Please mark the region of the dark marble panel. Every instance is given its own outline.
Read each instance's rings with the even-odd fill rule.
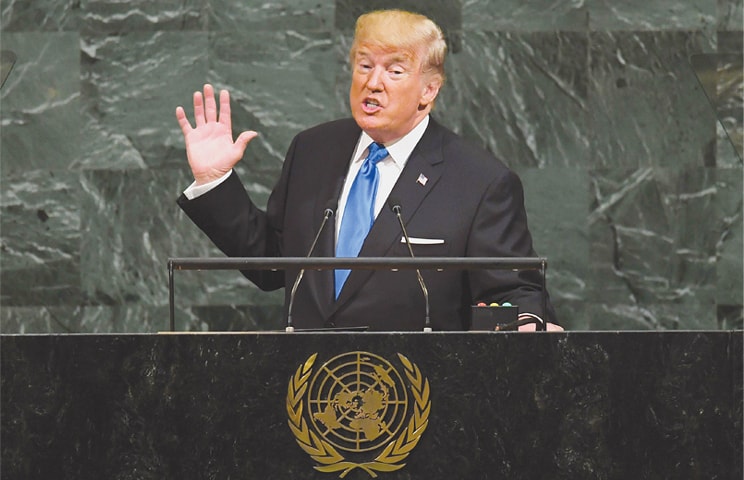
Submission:
[[[688,57],[693,54],[703,53],[708,47],[705,40],[697,33],[676,32],[644,33],[591,33],[591,78],[588,108],[591,128],[592,163],[596,166],[626,167],[649,166],[715,166],[716,123],[715,114],[689,64]]]
[[[744,50],[744,36],[741,28],[744,28],[744,26],[740,26],[740,30],[724,31],[719,31],[717,35],[717,53],[721,54],[740,53]]]
[[[732,53],[695,54],[690,57],[691,68],[702,89],[709,104],[715,113],[717,121],[716,126],[717,136],[716,165],[724,167],[741,167],[744,153],[744,75],[741,42],[732,44]],[[723,33],[718,38],[731,38],[730,33]]]
[[[559,320],[562,327],[565,323],[565,329],[573,331],[601,330],[605,329],[600,321],[600,328],[594,328],[590,325],[596,324],[590,316],[590,309],[595,305],[586,300],[560,299],[557,303],[559,304],[560,316]],[[551,288],[552,283],[548,279],[548,288]],[[625,329],[633,329],[629,327]]]
[[[725,245],[730,242],[736,248],[736,236],[726,239],[727,221],[739,222],[719,209],[715,170],[698,168],[679,171],[669,169],[644,169],[624,172],[620,170],[592,172],[593,206],[589,217],[591,277],[595,297],[616,313],[649,328],[715,328],[716,266]],[[740,212],[741,199],[735,201],[733,209]],[[731,290],[720,285],[727,292],[733,292],[736,286]],[[735,295],[741,298],[741,290]]]
[[[180,104],[189,108],[193,92],[205,82],[208,69],[207,34],[196,32],[158,32],[103,36],[85,36],[82,45],[82,96],[84,129],[82,135],[82,157],[76,164],[76,168],[119,170],[169,166],[178,167],[186,165],[182,135],[175,118],[175,107]]]
[[[7,334],[37,334],[60,333],[76,333],[81,331],[77,324],[80,317],[80,309],[74,306],[66,307],[43,306],[27,307],[12,307],[4,306],[0,311],[0,332]]]
[[[167,294],[167,256],[181,239],[170,230],[178,207],[172,202],[175,195],[173,182],[179,177],[167,170],[151,170],[147,171],[90,171],[83,174],[82,225],[81,251],[82,285],[87,305],[118,305],[130,303],[140,303],[146,305],[166,304]]]
[[[139,171],[89,171],[83,177],[81,258],[82,274],[82,287],[87,304],[115,306],[130,304],[165,306],[168,302],[168,281],[167,258],[182,256],[216,256],[221,255],[209,243],[205,236],[189,223],[175,202],[180,187],[187,184],[187,174],[171,170],[143,170]],[[208,273],[188,272],[178,276],[175,282],[180,306],[203,303],[228,304],[246,298],[247,281],[236,272],[213,272]]]
[[[260,304],[250,305],[238,305],[222,306],[208,305],[191,307],[187,313],[194,318],[187,326],[191,331],[227,332],[256,331],[284,331],[286,323],[283,311],[283,292],[279,292],[269,296],[264,296]],[[271,297],[275,300],[273,304],[268,303]],[[177,325],[176,330],[183,329]]]
[[[716,198],[715,211],[717,212],[715,229],[712,234],[717,235],[716,250],[716,301],[719,306],[738,307],[741,317],[741,308],[744,303],[744,273],[742,267],[744,247],[744,230],[742,218],[742,201],[743,181],[741,172],[731,173],[725,170],[719,170],[716,182]]]
[[[313,125],[339,117],[333,98],[337,59],[334,54],[330,34],[322,32],[287,30],[232,31],[229,36],[216,34],[210,38],[211,74],[217,87],[230,89],[232,99],[233,127],[236,133],[243,130],[256,130],[260,136],[247,148],[245,167],[251,176],[243,179],[245,183],[257,182],[269,191],[276,183],[286,151],[294,135]]]
[[[719,319],[719,313],[715,304],[714,294],[709,291],[701,291],[696,301],[688,303],[658,303],[638,304],[631,295],[626,301],[617,301],[612,298],[606,298],[600,297],[598,301],[588,303],[581,317],[582,322],[575,327],[580,330],[610,331],[647,330],[701,330],[723,328],[724,324],[728,325],[726,329],[735,328],[736,322]],[[595,282],[597,290],[603,287],[614,288],[613,279],[603,280]]]
[[[180,271],[175,274],[175,293],[177,306],[194,310],[191,314],[197,320],[205,322],[212,313],[207,307],[213,306],[218,309],[228,306],[232,308],[256,308],[280,309],[283,304],[284,298],[283,290],[272,292],[261,291],[236,271]],[[178,255],[168,254],[169,257],[177,256],[210,257],[224,257],[222,253],[211,248],[208,243],[208,239],[202,235],[194,237],[194,242],[200,249],[196,253],[185,255]],[[245,330],[251,330],[256,320],[251,317],[250,323],[246,323]],[[180,222],[189,222],[184,217]],[[261,325],[260,321],[255,325]]]
[[[30,306],[3,308],[0,314],[0,331],[7,333],[34,334],[55,333],[152,333],[168,330],[168,307],[152,307],[141,305],[126,305],[113,307],[97,306],[93,307],[79,306],[62,307],[46,306]]]
[[[80,0],[5,0],[0,7],[0,22],[3,32],[35,32],[44,31],[48,32],[75,31],[80,27]],[[4,44],[3,48],[8,48]]]
[[[75,332],[151,332],[153,323],[137,321],[144,311],[160,314],[168,304],[168,283],[167,260],[171,257],[218,257],[223,255],[209,241],[185,216],[176,205],[175,198],[190,181],[189,174],[182,170],[87,171],[82,178],[80,260],[83,269],[78,272],[83,304],[92,307],[85,310],[87,319],[98,306],[107,314],[101,316],[101,325],[96,329],[94,320],[83,320]],[[283,302],[283,292],[268,293],[260,291],[236,271],[176,271],[174,277],[175,304],[178,309],[179,330],[246,330],[275,328]],[[155,330],[167,328],[166,319],[161,319]]]
[[[0,281],[2,285],[0,304],[4,307],[23,305],[76,305],[81,301],[80,282],[80,228],[81,218],[79,204],[80,179],[77,174],[63,171],[34,170],[16,175],[3,174],[0,184],[0,229],[2,236],[0,243]]]
[[[717,14],[717,0],[660,1],[628,0],[621,2],[609,0],[595,0],[589,2],[590,28],[595,31],[645,31],[668,30],[700,30],[707,31],[707,37],[715,31]]]
[[[0,155],[2,159],[3,175],[13,175],[35,169],[67,169],[79,154],[80,115],[79,111],[80,87],[79,70],[79,38],[77,33],[29,33],[7,34],[2,35],[3,49],[9,49],[15,53],[17,61],[0,93],[1,103],[1,130]]]
[[[525,2],[520,0],[472,0],[463,3],[462,13],[463,19],[463,30],[488,31],[546,32],[561,31],[585,31],[589,25],[591,7],[594,3],[571,0],[545,0]]]
[[[562,326],[573,329],[581,323],[577,309],[579,303],[589,300],[591,290],[587,281],[589,270],[589,237],[586,219],[588,214],[587,202],[589,197],[589,179],[584,169],[561,167],[547,167],[543,169],[526,169],[517,171],[522,180],[525,191],[525,204],[535,248],[539,255],[548,258],[547,282],[551,297]]]
[[[114,333],[152,333],[169,331],[169,306],[151,306],[134,303],[111,306],[35,306],[3,307],[0,311],[0,332],[7,334],[35,334],[62,333],[66,334],[89,333],[107,334]],[[272,295],[264,293],[260,303],[243,305],[216,305],[188,306],[189,301],[188,297],[180,296],[176,298],[175,325],[177,331],[205,332],[284,331],[285,325],[282,312],[283,296],[276,298],[273,305],[268,302]],[[250,299],[245,293],[238,299],[247,303]]]
[[[744,24],[744,1],[740,0],[717,0],[717,22],[719,31],[723,30],[730,31],[737,31],[741,32]]]
[[[608,352],[608,367],[613,376],[609,391],[609,398],[622,398],[624,406],[616,409],[608,425],[610,429],[620,429],[628,434],[625,438],[614,437],[609,444],[616,460],[627,466],[623,478],[652,478],[644,471],[651,466],[658,478],[737,478],[742,475],[741,464],[738,460],[727,466],[719,462],[720,470],[714,466],[718,462],[710,457],[698,458],[685,452],[740,448],[742,424],[741,420],[742,390],[739,383],[742,372],[739,361],[741,336],[740,332],[731,334],[727,343],[705,335],[679,333],[679,337],[667,337],[654,349],[643,341],[635,342],[621,336],[614,337],[614,348],[604,344]],[[724,391],[732,382],[735,386],[730,392],[732,409],[730,417],[717,409],[716,391]],[[693,433],[702,423],[708,428],[725,430],[734,427],[729,436],[706,439]],[[731,370],[716,358],[722,353],[733,362]],[[657,425],[659,430],[648,432],[648,425]],[[659,375],[651,373],[660,367],[665,372]],[[680,337],[690,341],[677,342]],[[642,336],[637,336],[632,340],[641,340]],[[741,453],[735,455],[740,459]]]
[[[743,59],[744,53],[740,47],[738,53],[724,54],[717,55],[716,76],[716,97],[715,108],[718,121],[718,147],[717,152],[718,160],[717,164],[721,166],[733,166],[741,168],[744,155],[744,64]]]
[[[458,91],[463,99],[463,135],[476,139],[512,167],[532,167],[561,166],[582,167],[588,164],[589,143],[587,119],[587,36],[579,33],[515,33],[469,32],[464,35],[463,54],[454,59],[461,74],[452,80],[452,87]]]
[[[741,330],[744,329],[744,309],[742,305],[722,305],[718,304],[717,313],[718,328],[722,330],[731,329]]]
[[[718,165],[732,165],[741,166],[744,155],[744,67],[743,63],[744,55],[744,33],[740,30],[718,32],[718,57],[719,61],[716,67],[717,76],[716,103],[716,110],[723,133],[719,127],[718,158]],[[728,156],[723,152],[722,148],[728,149]],[[740,21],[739,26],[743,26],[744,22]],[[732,148],[733,143],[733,155],[730,151]],[[723,161],[726,157],[729,161]]]
[[[209,30],[215,32],[227,32],[223,35],[229,35],[237,31],[244,31],[267,30],[271,31],[292,30],[301,30],[330,31],[333,27],[333,21],[335,9],[335,2],[328,0],[283,0],[268,2],[261,0],[206,0],[209,7]]]
[[[742,476],[742,332],[626,333],[511,334],[313,334],[22,336],[1,336],[2,426],[2,477],[37,479],[57,478],[263,478],[327,479],[337,476],[312,470],[317,463],[300,449],[288,425],[287,400],[289,379],[316,352],[311,374],[336,355],[352,351],[372,352],[403,371],[397,354],[403,352],[429,382],[431,407],[427,428],[399,471],[378,474],[390,479],[437,478],[592,479],[734,479]],[[355,468],[345,478],[357,480],[371,478],[368,473]]]
[[[104,33],[115,34],[121,34],[125,32],[175,30],[205,30],[207,25],[207,0],[128,0],[124,2],[113,0],[81,0],[81,16],[80,27],[82,31],[89,35]]]

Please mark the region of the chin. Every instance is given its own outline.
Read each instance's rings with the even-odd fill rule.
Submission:
[[[374,118],[371,118],[363,113],[362,115],[354,115],[354,118],[359,127],[371,136],[375,132],[381,128],[378,121]]]

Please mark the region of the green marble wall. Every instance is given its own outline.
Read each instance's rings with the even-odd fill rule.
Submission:
[[[364,10],[395,5],[424,12],[443,25],[449,39],[448,81],[435,114],[444,123],[500,156],[524,178],[528,210],[538,252],[549,259],[549,287],[563,324],[572,329],[725,329],[742,327],[742,45],[742,1],[709,0],[669,1],[442,0],[438,1],[215,0],[115,1],[93,0],[3,0],[1,48],[15,53],[17,61],[0,93],[0,329],[4,332],[151,332],[168,328],[167,257],[221,255],[178,210],[174,199],[190,182],[183,144],[173,111],[206,81],[232,90],[235,127],[260,131],[239,168],[254,198],[265,203],[292,135],[305,127],[347,114],[348,69],[345,62],[354,18]],[[177,272],[177,328],[187,330],[271,329],[279,327],[280,293],[263,294],[234,272]]]

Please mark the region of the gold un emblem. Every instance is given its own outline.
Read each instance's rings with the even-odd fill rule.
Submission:
[[[431,406],[429,384],[416,365],[399,352],[398,357],[403,369],[407,382],[389,361],[375,354],[357,351],[341,354],[329,360],[313,372],[318,353],[311,355],[297,370],[289,382],[286,407],[289,425],[300,447],[318,463],[314,468],[322,472],[340,472],[341,479],[358,467],[376,478],[378,472],[391,472],[406,466],[403,462],[418,443],[427,426]]]

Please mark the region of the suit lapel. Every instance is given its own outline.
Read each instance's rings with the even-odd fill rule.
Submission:
[[[399,200],[402,210],[402,219],[406,224],[414,215],[425,198],[432,190],[440,178],[444,167],[442,152],[441,127],[430,118],[429,126],[409,158],[389,197]],[[396,215],[385,204],[376,219],[360,251],[359,257],[385,257],[393,246],[401,241],[402,231]],[[366,270],[352,270],[334,307],[338,308],[351,298],[364,284],[375,271]]]
[[[338,201],[345,177],[348,171],[350,161],[359,138],[361,131],[354,122],[354,128],[349,129],[339,138],[334,137],[330,143],[327,156],[319,167],[324,170],[325,181],[321,185],[313,186],[318,188],[315,198],[314,212],[322,212],[327,208],[329,200]],[[333,270],[323,270],[314,273],[315,282],[308,282],[310,290],[314,300],[319,307],[325,318],[329,316],[334,305],[334,275]],[[334,214],[328,221],[318,241],[313,257],[335,257],[335,226],[336,218]],[[313,224],[313,236],[321,226],[323,215],[319,214]],[[334,203],[333,208],[335,213],[338,206]]]

